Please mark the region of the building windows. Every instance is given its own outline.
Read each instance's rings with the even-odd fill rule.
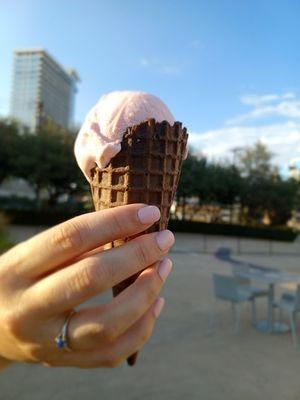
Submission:
[[[73,107],[75,93],[74,89],[78,80],[76,73],[71,76],[62,68],[44,51],[39,50],[35,51],[26,51],[16,52],[16,56],[14,70],[14,81],[12,95],[12,103],[11,115],[29,126],[31,130],[35,130],[35,121],[41,118],[41,112],[43,117],[49,117],[62,126],[67,127],[71,121],[71,116],[70,111]],[[42,102],[43,105],[42,110],[36,106]]]

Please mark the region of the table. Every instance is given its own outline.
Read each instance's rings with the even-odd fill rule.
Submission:
[[[270,268],[270,272],[265,268],[262,270],[254,268],[249,268],[248,271],[237,272],[237,275],[269,286],[268,303],[268,319],[266,320],[260,321],[256,324],[256,328],[262,332],[273,333],[284,333],[289,331],[289,327],[285,324],[280,322],[274,322],[274,316],[273,312],[274,306],[275,284],[278,284],[292,282],[300,282],[300,275],[295,275],[284,272],[278,271],[277,272],[271,269]]]

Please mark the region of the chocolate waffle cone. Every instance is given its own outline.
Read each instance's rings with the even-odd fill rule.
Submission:
[[[110,162],[107,167],[102,169],[96,167],[91,170],[91,188],[95,209],[100,210],[133,203],[144,203],[150,205],[155,205],[160,209],[161,219],[143,233],[148,233],[162,230],[167,228],[170,210],[178,184],[183,158],[186,149],[187,137],[186,128],[182,128],[182,124],[177,122],[172,126],[166,121],[157,124],[154,119],[150,120],[128,128],[121,143],[121,150]],[[113,295],[116,296],[135,281],[138,275],[125,280],[113,288]],[[105,248],[111,248],[119,246],[133,238],[129,237],[122,240],[118,240],[108,244]],[[129,365],[134,365],[136,354],[127,359]]]

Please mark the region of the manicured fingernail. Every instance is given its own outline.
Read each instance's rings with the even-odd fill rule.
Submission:
[[[159,263],[158,268],[158,272],[162,280],[165,281],[171,271],[172,267],[172,262],[170,259],[166,258]]]
[[[153,309],[154,313],[155,316],[157,319],[160,314],[165,304],[165,302],[164,298],[161,298],[157,299],[155,304],[154,307],[154,311]]]
[[[174,244],[175,240],[174,236],[172,232],[168,230],[166,230],[159,232],[156,236],[156,240],[159,247],[163,251],[168,249],[169,248]]]
[[[138,213],[138,217],[141,223],[144,224],[149,224],[159,220],[160,216],[160,210],[155,206],[146,206],[139,209]]]

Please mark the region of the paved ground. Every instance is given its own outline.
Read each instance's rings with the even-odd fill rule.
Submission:
[[[139,355],[138,363],[132,369],[124,365],[114,370],[101,370],[52,369],[36,366],[15,365],[0,374],[0,400],[60,400],[95,399],[114,400],[120,398],[127,400],[182,400],[254,400],[258,399],[287,400],[298,400],[300,396],[300,351],[292,348],[290,334],[280,335],[261,334],[250,326],[250,309],[246,306],[243,311],[240,335],[235,335],[232,331],[232,320],[229,306],[219,301],[217,309],[217,324],[212,332],[209,328],[209,317],[212,305],[212,292],[211,277],[213,272],[230,272],[230,263],[217,259],[213,253],[219,247],[228,247],[233,250],[238,240],[222,238],[208,238],[205,245],[211,254],[203,254],[203,237],[197,235],[177,234],[177,242],[172,254],[175,264],[175,268],[167,283],[164,293],[168,303],[158,322],[152,339]],[[243,241],[243,254],[234,254],[235,259],[246,261],[269,267],[276,267],[295,272],[300,272],[300,256],[295,254],[300,248],[300,242],[293,245],[275,244],[277,255],[268,256],[268,243],[257,241]],[[29,235],[32,231],[22,232],[16,229],[11,232],[13,238]],[[262,317],[266,314],[265,304],[263,300],[259,306],[259,312]],[[278,296],[281,289],[276,287]]]

